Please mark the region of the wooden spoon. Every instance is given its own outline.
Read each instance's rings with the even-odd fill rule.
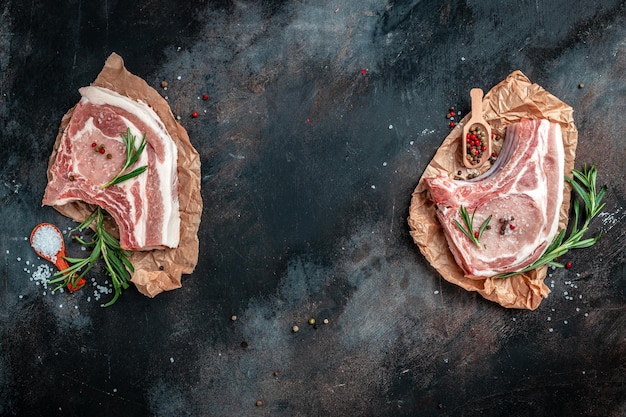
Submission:
[[[468,122],[463,127],[462,143],[463,163],[468,168],[479,168],[486,162],[491,154],[491,127],[484,119],[482,115],[483,110],[482,108],[483,92],[480,88],[475,88],[470,91],[471,101],[471,116]],[[475,142],[468,142],[468,139]],[[477,145],[476,139],[480,142]]]
[[[30,242],[31,246],[38,256],[52,263],[61,271],[66,269],[70,266],[65,259],[66,253],[63,236],[60,230],[53,224],[44,222],[37,225],[30,234]],[[36,247],[34,240],[36,233],[43,227],[49,227],[57,234],[60,241],[59,250],[55,255],[44,254],[40,249]],[[82,277],[75,285],[68,279],[67,285],[68,289],[73,292],[81,288],[87,281]]]

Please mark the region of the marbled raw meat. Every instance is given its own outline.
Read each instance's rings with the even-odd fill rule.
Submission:
[[[560,207],[563,199],[564,175],[564,151],[560,125],[543,119],[526,119],[507,127],[505,142],[496,163],[483,175],[468,181],[451,179],[445,175],[425,179],[430,199],[436,204],[437,214],[452,254],[466,277],[481,279],[499,274],[517,271],[530,265],[541,256],[558,232]],[[459,214],[460,206],[465,206],[471,216],[475,209],[474,232],[478,229],[485,219],[492,215],[489,229],[485,230],[480,240],[482,247],[477,246],[454,224],[454,219],[465,225]],[[507,226],[502,235],[500,219],[511,219],[512,228]]]
[[[113,217],[119,229],[121,247],[130,250],[147,250],[179,246],[180,222],[177,170],[177,148],[158,115],[145,103],[131,99],[106,88],[91,86],[79,89],[82,98],[75,107],[71,119],[62,136],[55,161],[49,172],[49,180],[43,199],[43,205],[62,205],[78,200],[101,206]],[[138,176],[113,186],[101,187],[117,174],[124,164],[126,150],[120,134],[126,133],[128,127],[136,138],[136,146],[140,144],[141,137],[146,134],[147,145],[134,167],[147,165],[148,169]],[[103,145],[107,155],[96,152],[92,144]]]

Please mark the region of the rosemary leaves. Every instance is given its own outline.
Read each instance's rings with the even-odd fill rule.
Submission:
[[[473,242],[476,246],[481,247],[480,239],[483,233],[487,228],[492,217],[492,215],[490,215],[485,219],[481,225],[478,230],[474,230],[473,220],[474,222],[475,209],[470,216],[466,208],[462,205],[460,205],[459,213],[465,225],[463,225],[455,219],[453,221],[456,226]]]
[[[110,306],[117,300],[122,290],[128,288],[131,277],[130,272],[134,272],[134,268],[129,259],[130,252],[121,248],[119,241],[104,229],[105,212],[99,205],[81,224],[70,232],[78,242],[93,250],[87,258],[80,258],[66,257],[69,267],[56,273],[55,278],[49,283],[58,283],[60,287],[64,285],[76,286],[92,268],[100,258],[104,261],[105,269],[112,280],[114,291],[114,297],[103,306]],[[88,228],[94,223],[94,233],[91,240],[85,240],[76,234]]]
[[[138,147],[135,148],[136,137],[132,134],[129,127],[126,132],[121,134],[121,137],[124,143],[126,151],[125,162],[121,170],[108,182],[99,188],[106,188],[113,185],[116,185],[131,178],[138,176],[146,170],[148,165],[142,166],[131,171],[127,172],[138,160],[147,143],[145,139],[146,135],[144,133]]]
[[[539,259],[527,267],[519,271],[497,275],[498,278],[505,278],[532,270],[545,265],[562,268],[566,266],[556,260],[573,249],[587,248],[595,244],[601,236],[601,231],[595,237],[583,238],[589,227],[591,220],[597,216],[605,206],[602,200],[607,190],[606,184],[598,190],[596,184],[597,170],[594,164],[588,167],[585,163],[581,172],[575,168],[572,172],[573,178],[566,177],[565,180],[570,184],[575,193],[572,204],[573,214],[571,227],[569,236],[565,239],[566,229],[561,230]]]

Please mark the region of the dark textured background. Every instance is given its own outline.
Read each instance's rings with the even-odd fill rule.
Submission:
[[[0,5],[0,253],[3,257],[0,293],[0,416],[626,416],[626,282],[625,257],[626,3],[622,0],[579,1],[499,0],[469,1],[249,1],[4,0]],[[489,89],[517,69],[574,108],[579,137],[577,168],[588,162],[599,165],[599,183],[610,185],[605,208],[592,227],[605,233],[597,246],[567,255],[574,267],[551,272],[547,280],[553,292],[535,312],[508,310],[447,283],[429,266],[409,237],[406,219],[412,190],[449,129],[445,115],[450,104],[467,113],[470,87]],[[40,203],[46,183],[45,168],[63,114],[79,100],[77,89],[93,81],[111,51],[121,54],[128,68],[166,96],[201,156],[204,209],[199,235],[201,255],[196,272],[184,278],[183,288],[148,300],[130,288],[112,308],[100,308],[89,287],[76,294],[46,294],[28,278],[41,263],[25,240],[36,223],[48,220],[66,228],[74,224]],[[306,323],[311,316],[330,321],[316,329]],[[162,79],[170,82],[167,92],[159,87]]]

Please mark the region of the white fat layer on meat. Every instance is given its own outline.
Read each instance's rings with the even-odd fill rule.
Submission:
[[[147,142],[159,142],[165,149],[165,155],[171,155],[171,158],[165,158],[161,161],[157,160],[153,167],[160,179],[164,216],[162,227],[163,244],[170,247],[176,247],[179,243],[180,220],[178,196],[171,179],[176,178],[177,162],[177,147],[156,112],[143,102],[132,100],[113,91],[100,87],[90,86],[78,89],[84,99],[95,105],[111,105],[122,109],[137,116],[152,131],[157,133],[159,137],[146,137]],[[142,217],[135,224],[134,234],[140,246],[145,246],[147,233],[146,229],[149,199],[145,198],[147,175],[143,174],[137,177],[135,181],[139,182],[142,195]],[[130,130],[132,135],[136,136],[135,146],[139,145],[144,133],[136,126],[127,119],[123,118]],[[138,167],[149,164],[147,153],[143,152],[134,167]],[[93,120],[88,120],[83,130],[96,129]],[[128,189],[133,185],[122,182],[118,186]],[[122,142],[121,136],[109,138]],[[134,217],[136,213],[129,213]]]

